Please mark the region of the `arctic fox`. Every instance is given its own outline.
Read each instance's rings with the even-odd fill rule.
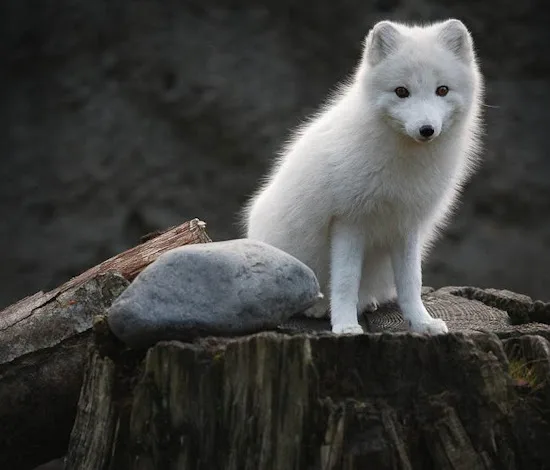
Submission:
[[[425,26],[412,26],[386,21],[379,22],[368,33],[359,65],[351,78],[321,111],[300,128],[285,149],[271,173],[244,210],[247,237],[271,244],[297,257],[316,273],[322,290],[329,295],[332,332],[339,334],[362,333],[357,314],[396,298],[410,331],[427,334],[440,334],[448,331],[445,321],[430,317],[421,300],[422,260],[439,229],[443,227],[464,183],[474,168],[480,148],[483,84],[470,33],[460,20],[450,19]],[[309,314],[325,315],[328,305],[320,305]]]

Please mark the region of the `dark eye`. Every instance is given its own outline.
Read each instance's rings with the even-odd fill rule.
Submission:
[[[436,95],[442,97],[446,96],[448,94],[449,90],[450,89],[446,86],[439,86],[436,90]]]
[[[410,94],[408,90],[404,87],[397,87],[395,90],[396,95],[400,98],[407,98]]]

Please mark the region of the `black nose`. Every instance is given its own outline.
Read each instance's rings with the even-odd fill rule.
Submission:
[[[429,137],[433,135],[434,133],[434,129],[432,126],[428,125],[423,125],[419,130],[421,136],[424,137]]]

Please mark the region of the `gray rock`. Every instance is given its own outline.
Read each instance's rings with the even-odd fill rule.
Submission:
[[[108,320],[111,330],[128,345],[135,347],[147,346],[161,340],[178,339],[190,339],[202,334],[219,334],[228,335],[243,334],[273,328],[285,321],[293,315],[313,305],[320,297],[319,284],[312,270],[292,256],[267,244],[245,239],[204,244],[190,245],[169,251],[161,256],[144,270],[138,276],[113,304],[109,310]]]

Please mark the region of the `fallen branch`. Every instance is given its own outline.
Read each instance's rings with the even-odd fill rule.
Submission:
[[[39,292],[23,299],[0,312],[0,331],[6,329],[30,315],[34,310],[48,302],[63,292],[82,285],[89,280],[99,275],[109,272],[117,272],[129,281],[133,280],[142,270],[164,252],[177,247],[189,244],[210,242],[211,240],[205,230],[206,224],[198,219],[194,219],[159,234],[155,234],[142,244],[137,246],[111,258],[73,278],[61,286],[47,293]]]

